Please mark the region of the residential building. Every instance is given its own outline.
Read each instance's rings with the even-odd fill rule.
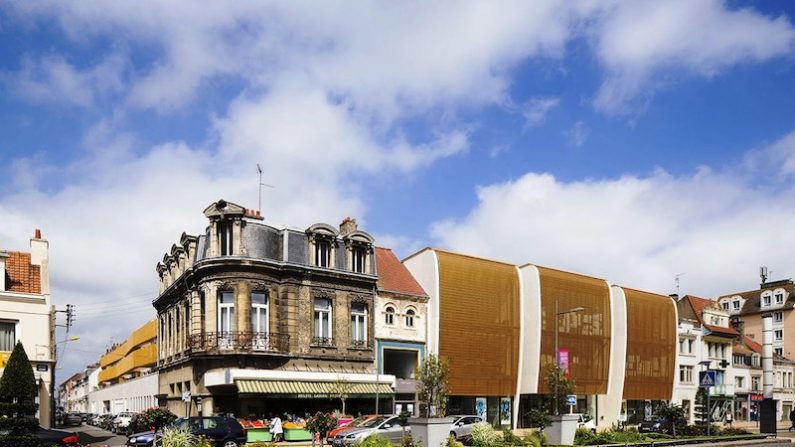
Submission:
[[[696,420],[695,408],[699,372],[704,368],[699,364],[702,360],[703,332],[698,319],[689,319],[680,317],[678,327],[678,373],[674,387],[674,395],[672,401],[681,406],[685,412],[688,421],[692,423]]]
[[[732,363],[732,345],[741,334],[730,324],[729,313],[720,306],[717,301],[690,295],[686,295],[677,302],[678,313],[680,320],[680,360],[684,357],[681,353],[681,340],[685,340],[689,349],[691,339],[696,344],[695,357],[688,357],[683,365],[696,367],[688,377],[688,368],[684,368],[685,379],[691,379],[698,384],[698,373],[704,370],[715,370],[716,385],[710,388],[710,409],[713,420],[721,421],[732,411],[735,394],[735,373]],[[687,403],[692,405],[690,413],[692,418],[700,409],[694,397],[692,382],[683,382],[683,389],[677,391],[677,397],[688,397]],[[692,359],[698,359],[697,367],[692,363]],[[683,329],[691,324],[686,334]],[[701,330],[700,338],[694,334]],[[684,405],[684,399],[676,402]]]
[[[41,232],[37,229],[29,242],[30,252],[8,251],[0,251],[0,375],[17,341],[21,341],[29,358],[39,387],[38,404],[38,417],[43,427],[50,427],[54,394],[55,340],[54,311],[51,301],[48,262],[49,243],[41,237]]]
[[[157,364],[157,320],[151,320],[133,331],[127,339],[116,345],[102,356],[99,361],[99,369],[96,375],[96,385],[88,397],[90,411],[99,414],[109,413],[116,414],[123,411],[140,411],[157,405],[156,397],[159,392],[158,375],[154,370]]]
[[[546,376],[557,355],[561,365],[575,381],[578,398],[576,410],[589,413],[600,427],[609,427],[621,417],[651,409],[654,402],[671,400],[676,369],[677,309],[670,297],[612,285],[602,279],[529,264],[520,266],[426,247],[403,261],[429,296],[427,350],[446,358],[450,364],[448,411],[465,414],[477,411],[494,425],[520,427],[528,424],[519,416],[540,405],[541,395],[547,393]],[[559,345],[555,353],[556,333]]]
[[[372,236],[359,229],[355,220],[346,218],[338,228],[321,222],[304,229],[289,228],[265,223],[259,213],[220,199],[203,211],[208,224],[204,235],[183,235],[157,265],[161,292],[153,303],[158,315],[158,344],[159,402],[179,415],[225,413],[248,416],[290,412],[310,412],[340,408],[339,401],[331,398],[340,384],[347,384],[347,412],[374,412],[376,394],[387,409],[391,407],[396,377],[386,374],[376,376],[373,321],[377,281]]]
[[[411,274],[390,249],[375,247],[375,253],[378,278],[374,320],[378,369],[380,374],[387,374],[396,376],[394,406],[391,410],[397,415],[404,411],[414,414],[418,412],[416,374],[425,355],[425,346],[428,296]],[[385,408],[380,411],[391,411]]]

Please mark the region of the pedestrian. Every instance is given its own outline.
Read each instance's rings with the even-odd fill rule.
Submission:
[[[270,431],[273,437],[273,442],[281,442],[282,440],[283,431],[282,426],[282,422],[278,414],[270,421]]]
[[[726,424],[730,427],[732,426],[733,418],[731,411],[728,411],[726,415]]]
[[[791,424],[791,425],[788,430],[789,431],[793,431],[791,430],[795,429],[795,411],[790,411],[789,417]]]

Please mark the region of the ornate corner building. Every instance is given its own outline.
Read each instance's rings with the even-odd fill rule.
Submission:
[[[338,228],[320,222],[304,230],[266,225],[259,213],[219,199],[204,210],[209,225],[201,236],[184,234],[156,266],[160,281],[160,295],[152,302],[157,311],[159,391],[158,401],[179,415],[225,413],[247,416],[286,412],[311,412],[339,408],[339,400],[332,399],[340,383],[346,384],[347,406],[350,413],[373,411],[376,396],[381,396],[383,408],[391,406],[395,376],[375,373],[374,319],[377,289],[376,263],[372,236],[358,229],[355,219],[345,219]]]

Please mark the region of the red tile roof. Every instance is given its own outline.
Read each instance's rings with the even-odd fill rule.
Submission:
[[[30,261],[31,257],[30,253],[20,252],[8,252],[8,257],[5,262],[6,278],[6,290],[13,292],[37,294],[41,294],[40,266],[32,265]]]
[[[702,312],[706,308],[710,308],[720,309],[720,308],[716,301],[704,298],[702,298],[690,295],[687,295],[683,298],[688,300],[699,322],[710,331],[730,335],[740,335],[733,327],[725,327],[706,324],[703,320]]]
[[[427,296],[427,294],[408,270],[405,266],[396,256],[391,249],[385,248],[375,247],[376,263],[376,267],[378,276],[377,285],[379,290],[423,296]]]
[[[763,349],[762,345],[755,341],[751,338],[747,336],[743,336],[743,341],[746,347],[747,347],[754,352],[760,355],[762,355],[763,351]]]

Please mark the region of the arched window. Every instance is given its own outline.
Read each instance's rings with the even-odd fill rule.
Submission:
[[[394,321],[395,309],[391,306],[387,306],[385,310],[385,324],[388,325],[394,325]]]
[[[405,323],[407,327],[414,327],[415,311],[412,309],[408,309],[406,312],[405,319]]]

